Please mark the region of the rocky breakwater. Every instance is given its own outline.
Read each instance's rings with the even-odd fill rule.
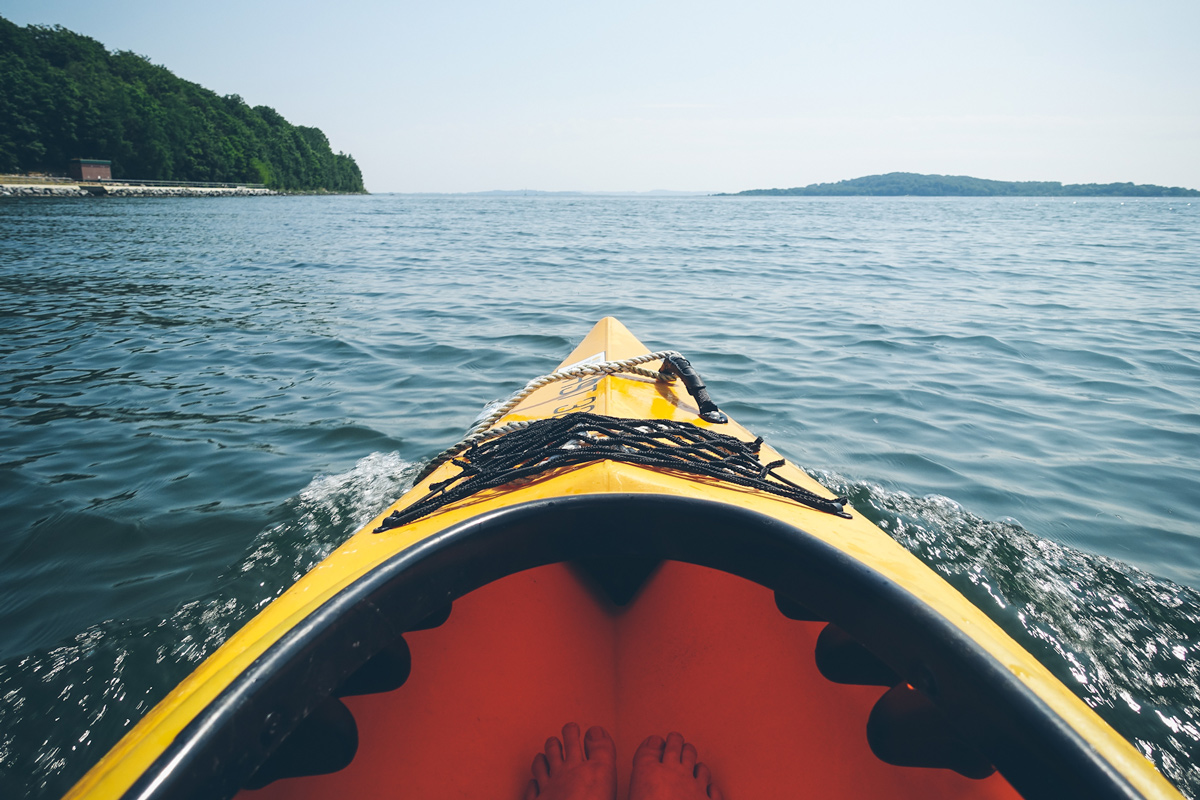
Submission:
[[[90,195],[80,187],[72,184],[0,184],[0,197],[16,196],[21,197],[85,197]]]
[[[252,187],[149,186],[130,184],[43,183],[39,184],[0,184],[0,197],[95,197],[99,196],[120,197],[191,197],[279,195],[271,189]]]
[[[254,187],[203,187],[181,186],[148,186],[107,184],[98,188],[103,190],[100,194],[117,197],[200,197],[223,196],[253,196],[276,195],[280,193],[269,189]]]

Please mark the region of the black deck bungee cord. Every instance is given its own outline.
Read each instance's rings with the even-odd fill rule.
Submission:
[[[845,509],[846,497],[824,498],[807,490],[774,472],[786,462],[782,459],[762,465],[758,457],[763,438],[750,442],[680,421],[618,418],[588,413],[570,413],[561,417],[532,421],[522,428],[473,445],[451,461],[462,470],[452,477],[431,485],[429,494],[407,508],[392,512],[374,532],[378,533],[399,527],[479,492],[558,468],[605,460],[679,471],[704,476],[789,499],[823,512],[850,519]]]

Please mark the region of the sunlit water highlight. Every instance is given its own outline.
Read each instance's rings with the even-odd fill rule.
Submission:
[[[678,348],[696,363],[722,407],[855,503],[1019,638],[1190,794],[1200,798],[1200,674],[1200,466],[1200,208],[1166,200],[737,200],[713,198],[424,198],[386,197],[0,202],[0,693],[0,796],[57,796],[178,680],[248,618],[403,490],[423,461],[458,438],[484,405],[554,367],[597,318],[613,313],[653,348]]]

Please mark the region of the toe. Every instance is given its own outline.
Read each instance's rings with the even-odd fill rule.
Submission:
[[[538,784],[545,785],[549,779],[550,775],[548,763],[545,755],[539,753],[534,758],[531,769],[534,779],[533,783]]]
[[[660,737],[656,735],[652,735],[645,740],[639,747],[635,753],[634,758],[635,763],[641,761],[649,761],[662,762],[665,741]]]
[[[584,747],[587,760],[595,760],[616,765],[616,752],[615,743],[605,729],[599,726],[592,726],[587,732],[584,739]]]
[[[712,800],[723,800],[723,794],[715,784],[710,784],[707,791],[708,797]]]
[[[566,763],[577,763],[583,760],[584,756],[583,750],[580,738],[580,729],[578,724],[572,722],[564,725],[562,730],[563,754]]]
[[[670,732],[667,737],[662,758],[664,764],[677,764],[681,762],[681,756],[684,739],[682,735],[676,732]]]
[[[546,741],[545,748],[545,757],[548,763],[550,773],[554,774],[564,762],[564,757],[561,743],[557,737],[551,737]]]
[[[681,762],[683,766],[691,771],[697,763],[698,757],[697,749],[690,743],[685,743],[682,748],[681,753]]]
[[[710,786],[712,782],[710,770],[707,765],[701,762],[696,764],[693,770],[693,773],[697,781],[702,786],[706,788]]]
[[[531,780],[528,785],[524,795],[524,800],[535,800],[539,795],[539,786],[537,780]]]

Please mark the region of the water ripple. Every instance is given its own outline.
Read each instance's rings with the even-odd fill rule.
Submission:
[[[1200,793],[1200,777],[1193,768],[1200,758],[1200,592],[1158,578],[1114,559],[1088,554],[1032,534],[1015,522],[982,520],[948,498],[936,496],[918,497],[874,485],[853,483],[826,472],[820,476],[826,485],[848,495],[855,506],[946,578],[1035,655],[1070,688],[1153,761],[1165,775],[1194,796]]]
[[[106,620],[81,632],[62,644],[0,663],[0,796],[59,796],[134,723],[248,619],[293,583],[412,483],[417,467],[393,454],[372,453],[346,473],[316,478],[301,493],[269,512],[276,521],[255,537],[248,551],[218,579],[218,590],[183,603],[163,618]]]

